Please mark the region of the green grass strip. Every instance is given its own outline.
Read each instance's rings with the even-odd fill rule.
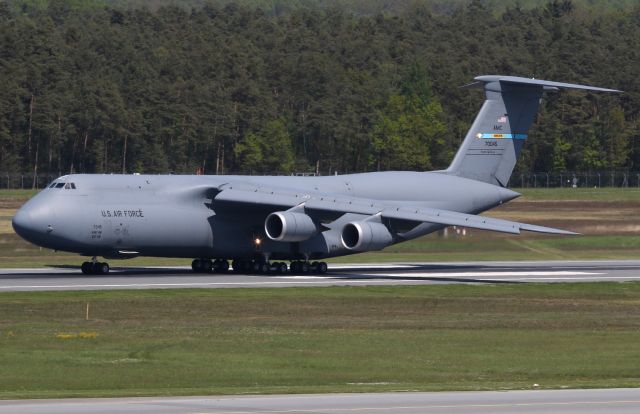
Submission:
[[[0,294],[0,398],[91,396],[338,392],[419,390],[475,390],[531,388],[535,382],[543,388],[576,387],[640,387],[640,283],[587,283],[583,284],[515,284],[257,289],[230,289],[8,293]]]

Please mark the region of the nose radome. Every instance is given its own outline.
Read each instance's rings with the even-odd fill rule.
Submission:
[[[20,208],[13,218],[12,223],[14,229],[17,234],[26,240],[37,245],[43,245],[42,243],[48,239],[47,236],[53,232],[53,210],[46,204],[32,199]]]
[[[50,248],[55,248],[54,242],[59,235],[55,234],[56,220],[56,211],[55,204],[56,200],[45,191],[39,193],[24,204],[16,213],[12,220],[12,225],[16,233],[25,240],[38,246]]]
[[[19,209],[15,215],[12,220],[12,225],[15,232],[22,237],[28,240],[30,239],[30,235],[35,231],[33,222],[30,215],[29,210],[23,207]]]

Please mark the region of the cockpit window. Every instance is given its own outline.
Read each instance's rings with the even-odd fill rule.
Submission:
[[[60,182],[54,181],[47,187],[49,188],[53,188],[58,189],[62,188],[67,189],[73,189],[73,190],[77,189],[75,183],[71,182]]]

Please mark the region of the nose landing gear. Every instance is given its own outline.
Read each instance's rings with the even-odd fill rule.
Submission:
[[[95,256],[91,262],[83,262],[81,266],[81,270],[83,274],[100,275],[108,274],[110,270],[109,264],[105,262],[98,262]]]

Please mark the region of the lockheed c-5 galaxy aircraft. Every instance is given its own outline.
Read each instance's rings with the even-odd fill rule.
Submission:
[[[230,258],[236,271],[262,273],[287,271],[287,260],[293,273],[325,273],[328,265],[320,259],[380,249],[433,232],[448,226],[458,226],[516,234],[522,231],[562,234],[576,234],[568,231],[486,217],[477,214],[520,196],[506,187],[544,91],[564,88],[606,92],[620,92],[610,89],[516,77],[491,75],[477,77],[469,86],[484,87],[485,101],[450,166],[445,170],[429,172],[408,172],[394,171],[318,177],[263,176],[109,175],[77,174],[60,177],[30,200],[17,212],[12,222],[15,231],[26,240],[45,248],[73,252],[94,258],[80,266],[84,274],[105,274],[110,270],[107,263],[97,261],[95,257],[124,258],[139,256],[193,258],[192,267],[195,272],[227,272]]]

